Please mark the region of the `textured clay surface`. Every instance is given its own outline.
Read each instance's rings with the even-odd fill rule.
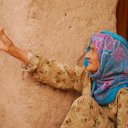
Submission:
[[[42,55],[50,59],[55,59],[58,61],[63,63],[76,64],[80,56],[84,53],[87,43],[88,45],[89,37],[93,32],[97,32],[106,29],[116,31],[116,16],[115,18],[117,0],[51,0],[0,0],[0,25],[4,27],[5,31],[14,42],[19,47],[23,49],[30,49],[38,55]],[[0,52],[0,118],[0,128],[59,128],[65,117],[69,109],[72,102],[76,98],[80,95],[76,92],[65,91],[53,88],[49,86],[45,85],[41,85],[33,80],[28,74],[23,72],[21,68],[22,63],[18,60],[12,57],[7,55],[6,53]]]

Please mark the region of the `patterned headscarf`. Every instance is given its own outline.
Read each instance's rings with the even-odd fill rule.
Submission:
[[[91,42],[87,49],[87,53],[90,49],[89,46],[90,48],[91,43],[93,43],[95,47],[98,54],[98,58],[100,63],[100,66],[97,72],[93,74],[89,72],[89,75],[92,79],[93,80],[92,85],[91,96],[96,100],[98,104],[102,105],[106,105],[114,101],[116,97],[117,93],[121,88],[125,88],[128,89],[128,43],[125,39],[120,36],[116,34],[105,30],[106,31],[100,32],[102,33],[95,34],[91,36]]]

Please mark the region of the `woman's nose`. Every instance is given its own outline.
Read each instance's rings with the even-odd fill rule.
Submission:
[[[89,54],[87,52],[84,57],[87,58],[89,58]]]

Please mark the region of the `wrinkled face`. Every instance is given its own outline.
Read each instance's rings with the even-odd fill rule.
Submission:
[[[88,69],[86,70],[92,73],[94,73],[99,69],[100,65],[98,58],[98,55],[93,43],[90,45],[90,51],[85,54],[85,58],[89,59],[88,60],[88,65],[86,69]]]

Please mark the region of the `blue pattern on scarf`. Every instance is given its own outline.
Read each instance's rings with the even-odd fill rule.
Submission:
[[[98,70],[95,74],[93,74],[89,72],[89,75],[92,79],[93,80],[92,85],[91,96],[96,100],[98,104],[103,105],[107,105],[115,100],[116,96],[118,92],[121,88],[125,88],[128,89],[128,42],[122,37],[117,34],[111,32],[106,30],[105,30],[100,33],[91,36],[91,43],[93,43],[97,51],[99,60],[100,62],[100,66]],[[89,50],[90,45],[89,45],[87,49],[87,53]],[[84,62],[86,59],[85,57],[85,59]]]

